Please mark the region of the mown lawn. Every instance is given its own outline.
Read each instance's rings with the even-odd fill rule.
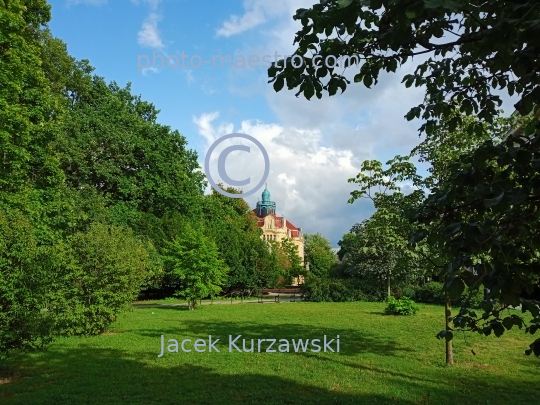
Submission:
[[[137,308],[121,317],[106,334],[93,337],[59,339],[44,352],[15,354],[2,368],[0,379],[0,403],[28,405],[49,404],[317,404],[540,404],[540,359],[525,356],[524,351],[533,339],[520,331],[511,331],[502,338],[458,335],[454,340],[456,365],[448,368],[444,363],[444,343],[434,338],[443,323],[443,307],[422,305],[420,313],[412,317],[383,316],[384,303],[293,303],[271,304],[246,303],[235,305],[210,305],[191,312],[182,307],[168,308]],[[315,338],[340,335],[340,353],[228,353],[228,335],[239,335],[248,338]],[[219,353],[167,353],[159,359],[161,333],[170,339],[220,338]]]

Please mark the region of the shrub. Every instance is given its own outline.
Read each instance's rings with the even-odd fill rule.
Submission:
[[[444,304],[443,283],[431,281],[419,287],[418,287],[413,298],[418,302],[436,304]]]
[[[52,279],[49,272],[49,264],[53,256],[45,248],[38,245],[33,228],[29,220],[18,211],[0,212],[0,359],[4,358],[12,349],[29,349],[42,347],[52,340],[53,320],[49,312],[41,310],[45,307],[47,292],[50,288]]]
[[[419,287],[414,285],[408,284],[402,284],[404,285],[399,285],[393,289],[395,290],[394,296],[398,299],[402,297],[416,297],[416,294]]]
[[[311,275],[310,277],[306,278],[306,282],[303,286],[303,291],[305,299],[315,302],[339,302],[362,301],[374,302],[375,301],[382,301],[386,298],[384,289],[380,287],[380,283],[373,283],[368,280],[348,279],[324,278]]]
[[[345,302],[358,301],[357,296],[355,288],[353,284],[347,280],[341,280],[335,279],[329,284],[330,290],[330,295],[333,302]]]
[[[59,294],[56,303],[48,309],[58,314],[58,322],[57,326],[59,333],[64,335],[81,334],[98,334],[105,330],[115,319],[118,314],[129,308],[132,301],[136,299],[148,275],[148,270],[151,265],[148,253],[143,244],[134,237],[131,230],[119,227],[99,224],[93,224],[87,233],[77,233],[68,239],[68,245],[70,260],[63,269],[62,277],[65,294]]]
[[[387,292],[384,283],[377,279],[373,278],[362,278],[360,279],[352,279],[351,282],[355,288],[357,299],[358,301],[373,302],[382,302],[386,300]]]
[[[325,279],[314,276],[307,277],[303,286],[302,287],[303,294],[305,299],[309,301],[316,302],[324,302],[333,301],[330,292],[330,287],[331,279]]]
[[[399,315],[413,315],[417,313],[420,307],[412,300],[406,297],[402,297],[401,299],[397,299],[391,296],[387,300],[387,306],[384,311],[386,314]]]

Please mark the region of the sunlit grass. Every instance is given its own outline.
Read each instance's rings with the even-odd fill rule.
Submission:
[[[540,397],[539,359],[525,356],[523,352],[534,338],[518,330],[509,332],[500,338],[458,334],[454,341],[456,366],[448,368],[444,362],[444,343],[434,337],[443,325],[443,307],[422,305],[419,313],[411,318],[382,315],[385,303],[300,303],[268,304],[246,303],[235,305],[208,305],[191,312],[182,307],[138,308],[120,317],[107,333],[100,336],[57,340],[46,352],[14,355],[4,366],[11,370],[0,385],[0,402],[7,404],[311,404],[385,404],[537,404]],[[227,337],[240,334],[247,339],[282,338],[286,339],[334,337],[340,334],[340,353],[229,353]],[[159,359],[161,333],[168,339],[220,338],[219,353],[166,353]]]

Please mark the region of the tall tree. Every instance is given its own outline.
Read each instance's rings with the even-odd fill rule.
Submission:
[[[309,99],[315,95],[320,99],[324,90],[334,96],[339,88],[344,92],[350,82],[343,74],[342,69],[351,66],[351,56],[361,62],[353,80],[369,88],[376,83],[381,72],[394,72],[415,55],[430,54],[428,59],[418,65],[414,73],[405,75],[403,81],[406,87],[425,87],[425,100],[406,114],[406,119],[423,118],[421,130],[429,136],[444,127],[451,132],[463,125],[469,135],[483,136],[484,123],[494,123],[502,99],[494,92],[502,90],[521,99],[515,106],[521,115],[539,115],[540,97],[540,3],[532,0],[501,1],[437,0],[416,1],[406,0],[324,0],[309,9],[298,9],[294,18],[300,20],[303,26],[296,36],[297,49],[292,57],[273,64],[268,72],[277,92],[286,85]],[[432,237],[429,243],[437,245],[445,251],[447,278],[446,288],[456,293],[467,285],[476,289],[482,284],[491,291],[491,298],[506,305],[518,304],[519,296],[537,281],[537,270],[532,259],[537,254],[536,233],[540,219],[533,207],[539,196],[534,184],[538,169],[534,164],[540,131],[536,120],[519,130],[525,137],[496,145],[488,141],[470,155],[462,156],[458,163],[447,166],[452,173],[427,199],[424,212],[420,215],[423,224],[435,231],[420,230],[415,240],[421,240],[428,234]],[[517,220],[528,219],[519,234],[528,240],[523,246],[515,248],[526,257],[493,255],[487,262],[481,258],[502,250],[501,241],[521,240],[501,237],[518,232]],[[495,327],[499,335],[515,321],[507,321],[505,326],[491,305],[485,305],[484,320],[494,316],[495,322],[486,326],[485,333],[490,333]],[[335,67],[314,65],[315,59],[306,54],[312,50],[322,59],[348,57],[344,64]],[[479,260],[489,268],[479,279],[470,277],[476,273],[469,271]],[[483,323],[470,313],[468,317],[460,316],[457,322],[474,326]],[[521,305],[537,319],[539,301]],[[540,354],[540,341],[535,341],[528,353]],[[456,109],[468,116],[477,116],[478,120],[464,121],[462,114],[455,114]],[[304,64],[292,64],[293,56],[304,57]],[[441,229],[445,229],[448,241],[442,240]],[[534,334],[537,328],[533,325],[527,330]],[[484,173],[493,182],[486,185]],[[520,268],[516,278],[512,268]]]
[[[313,234],[305,234],[305,260],[309,265],[309,272],[320,277],[328,277],[332,265],[336,262],[337,258],[328,239],[319,233]]]
[[[183,287],[177,294],[187,299],[190,310],[194,310],[198,300],[219,293],[224,282],[229,269],[220,257],[215,242],[206,236],[203,229],[187,225],[183,230],[169,245],[166,249],[164,259],[167,271],[177,275],[180,279]]]

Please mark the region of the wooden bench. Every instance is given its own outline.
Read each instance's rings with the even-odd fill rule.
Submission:
[[[274,302],[279,303],[282,296],[289,296],[291,302],[295,302],[298,296],[298,298],[302,299],[302,293],[301,288],[280,288],[276,289],[259,289],[258,302],[263,304],[263,298],[270,295],[274,297]]]

